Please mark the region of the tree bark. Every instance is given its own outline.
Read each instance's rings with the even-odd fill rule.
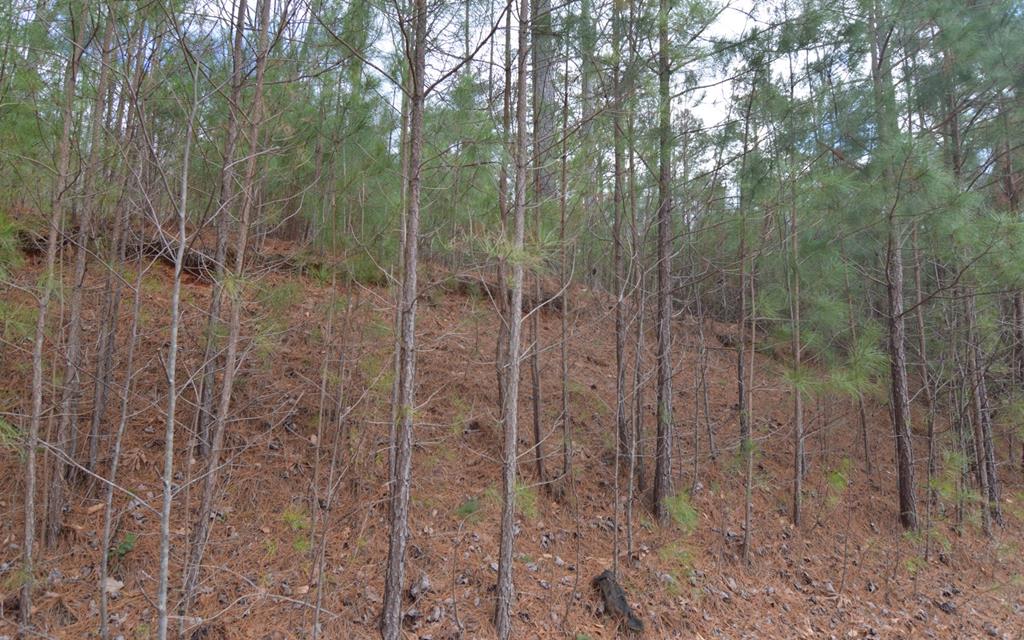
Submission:
[[[659,151],[657,260],[658,264],[657,303],[657,422],[653,508],[655,516],[662,525],[667,524],[670,518],[663,502],[672,495],[673,425],[672,402],[671,323],[672,318],[671,285],[669,272],[671,248],[671,117],[669,39],[668,34],[669,0],[659,0],[658,35],[659,124],[658,129]]]
[[[187,236],[186,228],[189,182],[189,170],[191,147],[197,113],[199,108],[199,71],[193,65],[191,81],[193,88],[192,99],[182,158],[179,200],[177,204],[177,238],[171,299],[169,339],[167,349],[166,374],[168,385],[167,405],[165,415],[164,454],[162,477],[162,501],[160,522],[159,567],[158,587],[156,603],[158,618],[157,640],[166,640],[169,620],[168,597],[170,566],[170,527],[173,492],[174,441],[176,424],[177,388],[176,369],[180,321],[181,285]]]
[[[982,498],[985,503],[982,507],[983,530],[986,535],[991,535],[992,516],[995,512],[992,502],[992,492],[990,483],[991,473],[987,451],[985,424],[986,400],[984,395],[983,374],[981,370],[980,353],[977,342],[976,314],[973,290],[964,293],[964,312],[967,325],[967,358],[968,380],[970,387],[976,477]]]
[[[508,331],[506,324],[509,304],[508,277],[508,266],[505,256],[499,254],[497,262],[498,297],[496,304],[499,320],[495,346],[495,366],[497,389],[497,405],[499,413],[503,412],[505,384],[504,377],[506,370]],[[511,150],[512,70],[511,25],[511,0],[509,4],[505,12],[504,75],[502,125],[503,150]],[[506,158],[502,158],[499,169],[498,200],[501,238],[507,237],[509,220],[509,189],[508,162]]]
[[[417,279],[424,111],[427,34],[427,0],[413,0],[409,24],[413,41],[407,45],[411,89],[409,119],[408,197],[406,218],[400,308],[400,382],[398,392],[397,426],[391,447],[394,451],[394,461],[389,500],[390,534],[381,625],[381,635],[384,640],[397,640],[401,634],[401,608],[403,597],[406,547],[408,540],[408,511],[411,488],[411,473],[415,395]]]
[[[502,500],[495,619],[495,626],[499,640],[508,640],[512,635],[511,615],[514,603],[513,568],[513,554],[515,530],[517,448],[518,438],[518,401],[524,269],[522,258],[525,230],[526,188],[528,165],[526,137],[527,53],[529,46],[530,0],[520,0],[517,63],[516,130],[513,156],[516,164],[514,202],[514,219],[511,300],[507,313],[508,346],[506,350],[507,365],[504,377],[503,407]]]
[[[931,507],[936,495],[931,485],[936,473],[935,430],[935,393],[928,364],[927,336],[924,315],[924,295],[922,277],[923,263],[916,228],[912,232],[912,246],[914,257],[915,311],[918,337],[919,373],[925,397],[927,444],[927,472],[928,504],[926,510],[929,523],[931,518]]]
[[[64,84],[63,126],[58,151],[56,192],[52,201],[53,209],[48,236],[47,263],[43,293],[40,298],[36,340],[41,354],[47,308],[54,286],[54,272],[57,250],[57,235],[63,225],[66,203],[75,181],[70,174],[71,146],[71,132],[74,119],[74,102],[80,63],[83,52],[85,28],[88,12],[88,2],[80,4],[78,16],[72,13],[72,30],[71,51],[65,73]],[[72,420],[70,410],[77,383],[78,348],[80,337],[80,317],[81,297],[73,295],[71,325],[65,358],[65,377],[61,403],[62,412],[59,417],[54,465],[51,471],[47,499],[47,513],[44,540],[47,547],[51,548],[56,544],[63,526],[63,515],[66,505],[66,486],[68,479],[68,460],[74,457],[71,441]],[[38,437],[38,419],[33,408],[34,431]],[[35,407],[36,384],[33,380],[33,407]],[[30,454],[34,470],[34,446]],[[41,419],[41,380],[39,408]],[[79,264],[76,258],[76,277]]]
[[[896,213],[898,204],[897,174],[891,160],[886,160],[884,175],[887,200],[884,214],[886,225],[885,281],[888,305],[887,324],[891,380],[890,385],[891,414],[895,441],[900,522],[905,529],[912,530],[918,527],[910,421],[911,417],[907,375],[903,285],[903,238],[902,225]],[[871,20],[871,63],[873,96],[878,122],[878,147],[883,150],[894,143],[899,131],[893,104],[894,98],[891,64],[891,33],[880,22],[880,9],[876,4]]]
[[[47,244],[42,289],[39,295],[32,355],[31,413],[28,432],[25,441],[25,481],[22,568],[24,579],[20,592],[19,613],[19,631],[24,634],[31,633],[32,599],[35,567],[34,562],[36,511],[35,506],[37,453],[43,410],[43,349],[46,336],[47,315],[54,286],[56,257],[58,248],[58,235],[62,226],[65,194],[67,189],[70,159],[70,138],[73,115],[73,102],[79,62],[82,54],[81,44],[84,27],[85,6],[83,5],[72,28],[72,50],[65,70],[64,83],[63,125],[58,151],[56,184],[51,197],[51,212],[47,233]],[[49,546],[55,542],[58,531],[45,543]],[[47,529],[45,538],[51,537]]]
[[[83,175],[83,214],[79,223],[75,273],[76,277],[73,299],[78,296],[77,332],[79,344],[75,367],[75,383],[79,388],[71,395],[72,409],[72,418],[76,417],[80,383],[78,372],[82,365],[80,352],[81,336],[81,300],[88,248],[93,236],[93,224],[98,214],[95,177],[101,170],[101,149],[106,107],[109,62],[112,49],[111,45],[115,26],[115,15],[110,11],[106,17],[101,49],[100,69],[92,111],[89,155]],[[99,413],[104,409],[106,397],[94,397],[93,411],[87,444],[87,469],[93,470],[98,433]],[[109,362],[105,362],[106,344],[99,354],[98,374],[103,374],[109,367]],[[117,310],[108,304],[103,322],[113,323],[112,314],[116,314]],[[101,376],[97,375],[96,389],[104,388],[99,383]],[[115,230],[115,257],[118,234]],[[112,270],[113,265],[107,267]]]
[[[97,344],[97,363],[93,394],[93,409],[91,421],[87,467],[90,472],[96,472],[99,463],[101,432],[113,375],[113,360],[117,349],[116,332],[123,288],[122,279],[115,274],[113,265],[122,264],[125,259],[125,240],[128,218],[125,194],[131,172],[125,168],[120,177],[122,193],[113,217],[113,227],[107,254],[109,265],[106,276],[103,299],[104,314]],[[136,24],[125,58],[125,78],[120,87],[117,112],[114,122],[121,123],[127,105],[136,99],[145,72],[143,44],[144,24],[141,20]],[[122,145],[129,146],[134,140],[137,114],[133,104],[128,111],[124,134],[118,136]],[[127,155],[139,162],[145,161],[143,154],[136,147]],[[110,181],[114,181],[117,171],[112,167],[106,172]]]
[[[572,444],[571,411],[569,389],[569,331],[568,327],[570,308],[570,271],[567,226],[568,161],[569,81],[568,65],[569,57],[566,50],[563,92],[562,117],[562,133],[560,167],[559,208],[559,234],[561,263],[560,274],[562,297],[560,360],[561,368],[561,421],[563,441],[562,446],[562,480],[560,491],[564,492],[567,479],[571,470]]]
[[[185,568],[180,612],[183,626],[198,582],[200,569],[214,519],[214,502],[216,497],[224,439],[230,412],[235,375],[240,363],[238,348],[241,330],[241,314],[244,301],[242,291],[233,291],[230,296],[229,334],[227,340],[224,372],[220,390],[219,403],[214,418],[201,502],[190,548],[190,556]],[[252,107],[250,115],[249,150],[242,190],[238,231],[234,253],[233,277],[239,284],[244,276],[245,256],[255,199],[256,177],[259,154],[259,138],[263,115],[262,99],[266,64],[269,53],[268,35],[271,0],[258,0],[259,19],[255,87]]]
[[[244,84],[243,67],[244,33],[247,10],[247,0],[239,0],[233,30],[231,88],[227,108],[227,119],[217,204],[214,214],[216,221],[216,244],[214,258],[214,275],[207,317],[206,338],[200,382],[199,405],[196,415],[196,433],[200,455],[207,456],[210,451],[209,430],[215,419],[213,405],[215,391],[217,363],[220,359],[217,336],[222,306],[224,276],[226,269],[228,239],[230,232],[230,213],[235,196],[236,166],[235,152],[240,130],[239,117],[240,103]]]
[[[550,178],[550,172],[546,165],[554,135],[554,113],[552,109],[554,98],[553,75],[552,71],[554,55],[550,0],[533,0],[531,27],[532,34],[533,82],[533,167],[532,171],[534,228],[535,237],[539,242],[542,232],[542,214],[553,191]],[[534,303],[530,316],[531,338],[531,393],[535,464],[539,483],[550,490],[546,477],[542,430],[542,386],[540,376],[541,364],[540,359],[541,347],[540,324],[541,282],[539,270],[533,270]]]
[[[133,370],[135,350],[138,342],[142,287],[142,278],[145,270],[141,261],[137,265],[131,326],[129,333],[129,341],[124,368],[125,373],[120,410],[120,417],[111,453],[111,461],[105,491],[104,516],[101,547],[102,551],[98,587],[100,602],[99,606],[100,622],[100,636],[102,640],[109,640],[108,620],[108,610],[109,592],[107,585],[114,514],[113,509],[113,498],[121,457],[123,439],[126,429],[129,416],[129,401],[134,388],[135,378]]]
[[[533,84],[534,127],[533,136],[534,173],[535,195],[539,203],[553,198],[555,194],[555,185],[549,164],[555,140],[556,118],[558,111],[558,89],[554,72],[557,62],[556,34],[553,27],[551,0],[532,0],[531,41]]]

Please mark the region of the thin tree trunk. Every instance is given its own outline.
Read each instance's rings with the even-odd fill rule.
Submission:
[[[176,373],[180,319],[181,285],[187,236],[186,228],[189,182],[189,169],[191,148],[196,116],[199,108],[199,71],[193,64],[191,81],[193,86],[192,100],[183,151],[179,200],[177,208],[177,240],[174,262],[174,272],[171,296],[171,307],[170,334],[167,349],[166,373],[168,384],[167,406],[165,418],[164,455],[162,475],[162,502],[160,522],[159,569],[157,599],[158,625],[157,640],[166,640],[169,620],[168,597],[170,566],[170,527],[173,492],[174,440],[176,424],[176,408],[178,391]]]
[[[408,511],[411,488],[411,472],[415,402],[416,328],[418,249],[425,93],[427,0],[414,0],[409,23],[413,40],[409,45],[409,74],[411,87],[408,173],[408,193],[401,292],[400,327],[400,380],[395,441],[390,444],[395,453],[389,500],[390,534],[381,625],[381,635],[384,640],[397,640],[401,634],[401,608],[403,597],[406,547],[408,540]]]
[[[115,27],[115,17],[112,11],[106,17],[101,55],[100,70],[93,107],[89,156],[83,179],[84,188],[83,217],[79,231],[79,244],[76,257],[76,275],[81,262],[81,272],[84,277],[88,243],[92,235],[92,222],[97,216],[98,196],[92,191],[96,188],[94,176],[102,170],[100,150],[109,73],[108,68],[112,49],[111,44]],[[110,367],[108,353],[112,357],[112,348],[108,350],[108,344],[114,342],[109,337],[109,331],[104,328],[101,332],[101,348],[98,354],[97,379],[95,384],[93,410],[88,438],[86,468],[90,471],[94,470],[99,426],[106,403],[106,394],[97,393],[106,386],[102,381]],[[114,298],[108,296],[109,301],[105,309],[107,315],[101,320],[111,327],[118,309],[112,305]],[[111,256],[119,257],[118,247],[120,235],[119,230],[115,229]],[[76,280],[76,288],[84,284]],[[108,270],[107,282],[112,280]],[[112,263],[107,270],[115,268]],[[79,311],[79,326],[81,320]]]
[[[233,31],[231,86],[227,115],[217,207],[214,213],[216,220],[216,243],[214,259],[214,274],[207,319],[206,338],[200,382],[199,405],[196,415],[196,431],[199,451],[202,456],[208,456],[210,449],[210,427],[214,421],[213,406],[215,390],[217,364],[219,360],[218,336],[223,294],[223,282],[226,269],[228,238],[230,231],[230,212],[235,195],[236,167],[235,153],[240,129],[239,118],[240,103],[244,84],[243,67],[244,34],[248,0],[238,0]]]
[[[885,189],[890,202],[886,202],[884,215],[887,228],[885,267],[885,279],[888,303],[887,326],[891,379],[890,392],[892,421],[895,441],[900,520],[905,529],[914,529],[918,527],[910,422],[911,418],[907,374],[903,286],[902,225],[896,214],[897,182],[899,178],[891,161],[887,161],[885,168]],[[881,12],[876,2],[871,19],[872,23],[871,62],[873,95],[878,121],[878,144],[883,149],[894,142],[899,132],[894,106],[894,95],[891,66],[892,52],[888,45],[891,35],[879,21]]]
[[[496,305],[499,318],[498,328],[495,345],[495,365],[499,413],[504,410],[504,393],[506,386],[504,378],[506,371],[508,328],[506,324],[509,304],[508,277],[508,266],[506,257],[499,255],[497,262],[498,298]],[[511,149],[512,70],[511,37],[511,3],[505,12],[504,79],[502,125],[503,149]],[[503,157],[499,169],[498,201],[500,221],[500,233],[502,238],[507,237],[509,220],[509,192],[508,161]]]
[[[533,0],[533,14],[530,23],[532,40],[531,44],[533,83],[533,191],[536,241],[540,241],[542,230],[541,225],[542,213],[553,194],[553,185],[548,161],[555,134],[556,99],[557,91],[553,70],[555,65],[555,35],[552,28],[552,17],[551,0]],[[539,309],[533,308],[531,320],[531,390],[535,463],[539,482],[549,491],[543,448],[541,409],[543,405],[540,362],[541,346]],[[534,272],[534,294],[535,304],[539,305],[542,299],[539,270]]]
[[[889,304],[889,315],[888,320],[893,424],[896,443],[900,519],[904,529],[917,529],[916,499],[914,493],[914,482],[913,459],[910,428],[910,412],[906,365],[903,292],[903,277],[901,239],[896,221],[891,219],[887,253],[886,276]]]
[[[967,358],[973,402],[972,406],[974,423],[976,468],[978,472],[979,483],[991,521],[1001,524],[1002,516],[999,504],[999,488],[996,473],[989,404],[982,353],[977,327],[977,314],[974,289],[968,288],[965,292],[965,314],[967,323],[969,352]]]
[[[534,461],[537,467],[537,479],[550,493],[551,485],[547,483],[548,475],[544,467],[544,438],[541,428],[541,410],[543,403],[541,392],[541,271],[534,271],[534,293],[535,307],[530,310],[530,336],[532,344],[530,351],[529,365],[530,383],[530,399],[534,413]],[[537,145],[539,141],[535,128],[534,139],[535,143],[534,170],[534,197],[538,200],[534,204],[534,226],[538,241],[541,237],[541,210],[543,202],[542,193],[540,159],[537,155]],[[539,98],[535,92],[535,100]]]
[[[739,309],[738,316],[739,334],[736,344],[736,381],[738,416],[740,439],[740,452],[748,472],[752,470],[752,456],[751,427],[749,411],[749,392],[747,387],[746,350],[748,323],[748,289],[752,289],[752,285],[747,282],[752,279],[753,260],[747,256],[747,206],[749,196],[742,180],[750,150],[751,114],[757,87],[756,74],[747,101],[744,117],[744,125],[742,137],[742,152],[739,171],[740,177],[738,212],[739,218],[739,243],[737,259],[739,270]],[[751,503],[751,477],[749,473],[744,474],[744,531],[742,545],[742,556],[744,564],[748,562],[749,558]],[[748,258],[750,266],[748,271]]]
[[[230,296],[229,334],[226,347],[225,368],[221,385],[218,407],[214,419],[200,508],[194,530],[190,556],[184,572],[183,589],[180,609],[183,626],[198,583],[200,568],[214,519],[214,502],[216,498],[223,444],[230,413],[235,375],[240,364],[238,349],[240,339],[243,296],[242,291],[233,291]],[[249,151],[243,185],[238,230],[234,253],[233,278],[239,283],[244,276],[245,254],[250,228],[250,221],[254,207],[259,149],[259,138],[262,121],[262,100],[266,63],[269,53],[268,35],[271,0],[258,0],[259,19],[255,87],[252,108],[250,114]]]
[[[547,475],[545,465],[541,416],[542,408],[542,395],[540,373],[540,348],[539,308],[534,307],[531,322],[532,344],[531,357],[531,395],[533,420],[534,454],[538,482],[550,492],[551,488],[547,481]],[[535,300],[541,301],[540,275],[536,273],[534,278],[535,290]],[[540,225],[538,220],[538,231]]]
[[[402,78],[403,83],[401,100],[400,133],[399,147],[401,174],[401,188],[398,255],[399,263],[399,273],[403,272],[407,226],[406,221],[408,210],[409,146],[409,97],[408,84],[410,79],[407,71]],[[389,482],[394,482],[395,472],[395,445],[397,438],[400,382],[402,378],[401,369],[402,365],[401,356],[401,291],[399,286],[395,291],[393,322],[394,344],[392,392],[391,396],[391,412],[389,426],[389,462],[388,466]]]
[[[634,354],[633,408],[630,459],[630,485],[629,508],[631,517],[634,488],[642,494],[646,489],[646,482],[643,449],[643,360],[646,306],[645,271],[641,236],[639,230],[635,157],[635,109],[630,107],[628,117],[628,135],[629,149],[628,158],[630,215],[635,277],[634,305],[636,316],[636,324]],[[630,72],[632,75],[637,55],[635,48],[631,47]],[[635,3],[631,1],[630,5],[631,17],[631,24],[635,22]]]
[[[866,410],[863,394],[858,388],[856,395],[859,423],[865,467],[865,473],[869,480],[874,481],[872,454],[869,441]],[[854,303],[849,278],[849,269],[844,269],[844,282],[848,313],[848,325],[853,342],[857,343],[857,328],[854,316]],[[845,252],[841,250],[845,262]]]
[[[624,151],[622,133],[621,113],[623,108],[621,58],[622,23],[621,2],[614,2],[612,17],[612,101],[613,157],[613,262],[615,294],[615,307],[616,409],[616,454],[619,459],[628,455],[629,443],[625,404],[626,379],[625,334],[626,330],[624,313],[625,291],[624,259],[622,229],[624,204],[623,163]]]
[[[527,171],[529,161],[526,142],[527,53],[529,46],[530,0],[520,0],[517,63],[516,130],[513,156],[515,160],[514,227],[512,249],[516,258],[512,263],[511,303],[507,315],[508,347],[506,351],[507,367],[504,376],[503,432],[504,436],[502,459],[502,501],[495,617],[495,626],[499,640],[508,640],[512,635],[511,615],[514,603],[513,568],[513,557],[516,502],[516,478],[518,431],[518,401],[524,267],[520,257],[524,245]]]
[[[19,612],[20,632],[26,634],[31,632],[32,600],[35,567],[34,558],[36,511],[35,507],[37,450],[39,445],[39,435],[43,412],[43,351],[46,334],[47,313],[55,282],[55,265],[58,248],[58,234],[63,224],[64,200],[68,185],[70,157],[70,138],[73,115],[73,105],[79,60],[82,54],[81,44],[86,12],[83,5],[73,25],[72,49],[65,72],[64,83],[63,126],[58,150],[56,183],[51,199],[51,212],[47,233],[47,247],[41,292],[39,296],[32,355],[31,413],[28,433],[25,439],[25,485],[22,571],[24,578],[20,593]],[[46,541],[48,547],[55,542],[56,534]]]
[[[642,462],[643,408],[643,361],[646,302],[644,283],[645,270],[643,265],[641,244],[637,216],[636,176],[634,161],[634,110],[630,108],[628,126],[630,146],[628,159],[629,167],[629,192],[632,245],[632,253],[635,275],[634,289],[635,328],[632,394],[633,398],[631,425],[629,436],[629,466],[626,504],[627,548],[627,561],[634,562],[633,549],[634,500],[637,491],[642,493],[645,489],[644,468]],[[634,6],[631,1],[631,20]]]
[[[791,517],[794,526],[799,527],[801,522],[802,486],[804,471],[804,425],[803,392],[798,383],[794,388],[793,412],[794,428],[793,497]],[[796,207],[794,206],[791,211],[792,279],[792,290],[790,303],[792,320],[792,344],[795,375],[799,381],[801,373],[802,346],[800,335],[800,288]]]
[[[708,381],[708,354],[705,327],[705,313],[701,295],[699,291],[695,295],[695,301],[697,308],[698,336],[699,345],[698,351],[699,384],[700,398],[695,400],[695,404],[700,403],[698,413],[702,413],[704,420],[708,438],[710,456],[712,461],[717,460],[718,452],[714,435],[714,431],[711,420],[710,395]],[[698,482],[695,477],[694,483]]]
[[[976,356],[979,363],[979,395],[982,407],[981,422],[983,430],[985,455],[987,463],[986,468],[988,476],[989,506],[993,520],[1000,525],[1004,524],[1000,503],[1001,490],[997,472],[997,464],[994,449],[994,444],[992,418],[992,410],[987,389],[986,376],[980,344],[976,341],[975,346],[977,350]]]
[[[752,497],[753,487],[754,452],[755,447],[752,435],[753,415],[753,393],[754,359],[756,352],[756,297],[754,267],[754,258],[751,256],[751,265],[748,279],[750,307],[749,314],[749,364],[747,368],[749,377],[744,390],[746,398],[743,404],[747,422],[747,436],[742,444],[745,461],[744,514],[744,527],[742,547],[742,557],[744,564],[750,565],[751,561],[751,548],[753,521],[753,501]],[[741,358],[743,350],[741,346]]]
[[[563,440],[562,453],[562,480],[560,491],[564,493],[571,468],[572,446],[571,411],[569,395],[569,338],[568,321],[570,310],[570,271],[567,229],[568,157],[569,80],[568,66],[569,62],[568,50],[566,51],[563,91],[559,202],[559,215],[560,219],[559,232],[561,263],[560,275],[562,295],[561,330],[560,356],[561,360],[561,419]],[[568,49],[568,37],[565,44]]]
[[[623,108],[621,59],[622,55],[622,27],[621,2],[614,2],[612,10],[612,84],[613,172],[613,264],[615,296],[615,318],[616,410],[613,506],[613,531],[612,572],[617,578],[620,549],[619,538],[620,518],[620,472],[624,458],[629,455],[631,448],[626,416],[625,395],[626,391],[625,318],[625,284],[623,239],[622,235],[624,200],[623,190],[624,154],[622,135],[621,113]]]
[[[82,2],[78,15],[72,15],[72,43],[64,80],[63,127],[58,151],[56,192],[52,202],[53,210],[48,240],[47,265],[43,292],[39,304],[39,320],[36,339],[41,353],[47,307],[54,287],[54,269],[57,251],[57,235],[63,225],[65,204],[75,180],[70,176],[71,133],[74,117],[74,101],[88,12],[88,2]],[[63,515],[66,504],[66,486],[68,479],[68,461],[75,456],[70,442],[74,425],[70,413],[77,382],[78,348],[80,336],[80,319],[81,297],[76,278],[77,297],[73,295],[71,325],[65,359],[65,376],[61,402],[62,412],[59,418],[55,458],[48,489],[46,525],[44,535],[46,547],[51,548],[56,544],[63,526]],[[34,449],[32,450],[33,470],[34,475]],[[33,405],[35,408],[35,387],[33,393]],[[41,415],[41,385],[40,381],[40,411]],[[36,438],[38,434],[38,422],[35,428]],[[79,262],[76,257],[76,276]],[[33,423],[37,419],[33,409]],[[50,256],[51,245],[54,252]]]
[[[124,366],[125,376],[122,392],[119,421],[111,453],[111,462],[105,491],[104,518],[101,548],[102,552],[98,587],[100,600],[99,608],[100,618],[100,636],[102,640],[109,640],[108,611],[109,592],[107,588],[113,521],[113,496],[120,464],[123,440],[129,416],[129,402],[134,389],[135,377],[133,373],[135,349],[138,341],[141,303],[142,280],[145,269],[141,261],[137,264],[137,273],[135,281],[132,317],[127,354]]]
[[[912,246],[914,257],[915,310],[918,338],[919,374],[925,395],[926,413],[927,449],[926,486],[928,498],[925,511],[925,557],[927,561],[930,551],[932,512],[937,497],[933,485],[936,471],[935,440],[935,394],[929,369],[926,328],[924,317],[924,295],[922,283],[922,260],[916,227],[912,231]]]
[[[975,467],[978,484],[983,501],[982,514],[983,532],[990,537],[992,532],[991,524],[994,511],[991,498],[989,461],[986,452],[984,414],[986,410],[983,392],[983,374],[981,370],[980,353],[977,343],[975,320],[976,315],[973,291],[966,291],[964,297],[964,312],[967,325],[967,364],[971,397],[971,402]]]

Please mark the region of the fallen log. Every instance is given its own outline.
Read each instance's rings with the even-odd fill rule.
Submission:
[[[126,247],[126,256],[132,258],[145,257],[157,259],[170,266],[174,266],[178,248],[177,241],[161,237],[151,239],[131,242]],[[182,256],[182,271],[204,282],[213,282],[216,271],[216,260],[213,256],[187,245]],[[227,260],[229,265],[233,260],[233,251],[229,250]]]
[[[600,593],[603,599],[605,612],[617,619],[630,631],[638,633],[643,631],[644,627],[642,620],[637,616],[629,604],[624,590],[619,584],[610,570],[606,570],[593,579],[592,584]]]
[[[492,300],[497,300],[500,294],[498,284],[482,277],[464,274],[458,274],[441,280],[425,287],[424,295],[429,297],[431,288],[440,287],[445,291],[469,297],[485,297]],[[564,308],[564,299],[561,291],[552,292],[542,289],[538,297],[532,290],[523,292],[523,312],[528,313],[539,307],[542,312],[549,311],[560,315]]]

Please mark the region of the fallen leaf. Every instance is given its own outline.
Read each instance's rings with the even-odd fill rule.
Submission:
[[[107,594],[112,595],[117,595],[124,585],[123,582],[111,577],[106,577],[104,588]]]

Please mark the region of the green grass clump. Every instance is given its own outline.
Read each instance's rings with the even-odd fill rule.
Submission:
[[[516,509],[527,519],[533,519],[537,518],[539,514],[538,505],[538,496],[536,491],[531,486],[517,482],[515,489],[515,495]],[[497,507],[500,507],[502,500],[501,492],[496,485],[491,485],[485,492],[485,497]]]
[[[22,434],[20,430],[12,424],[4,419],[0,418],[0,449],[17,450],[22,439]]]
[[[293,531],[302,531],[308,529],[310,522],[304,508],[297,505],[290,505],[282,514],[282,521]]]
[[[257,296],[259,304],[274,316],[278,316],[288,310],[300,301],[302,293],[302,288],[300,283],[292,281],[278,282],[262,286]]]
[[[478,499],[474,497],[465,500],[456,508],[455,515],[460,519],[470,521],[474,521],[479,519],[480,504]]]
[[[685,492],[666,498],[664,502],[665,507],[671,518],[678,528],[686,534],[692,533],[696,528],[699,522],[699,514],[692,504],[689,495]]]
[[[115,548],[115,553],[118,559],[122,559],[135,548],[138,538],[137,533],[127,532]]]

